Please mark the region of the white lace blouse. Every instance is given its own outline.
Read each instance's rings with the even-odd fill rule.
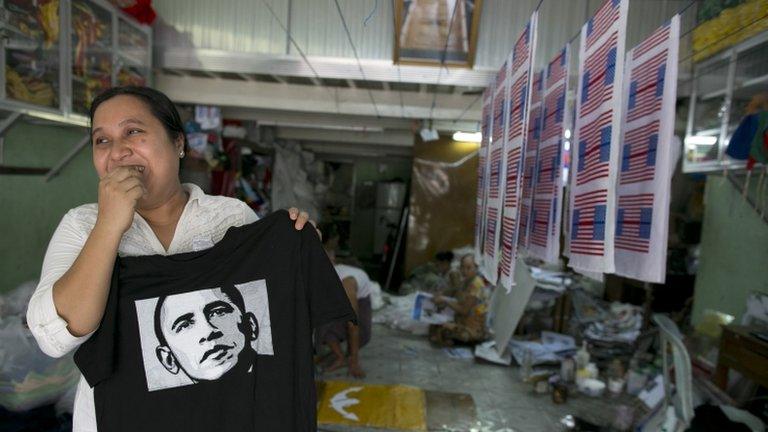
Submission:
[[[97,203],[78,206],[65,214],[50,241],[44,260],[39,284],[30,301],[27,312],[27,322],[42,351],[52,357],[60,357],[72,351],[89,338],[91,334],[76,338],[68,331],[66,321],[58,315],[53,301],[52,286],[73,264],[95,224],[98,211]],[[169,255],[207,249],[222,239],[228,228],[249,224],[259,219],[256,215],[244,202],[231,198],[207,195],[198,187],[192,184],[183,184],[190,196],[179,221],[170,246],[167,252],[146,221],[136,213],[132,225],[122,238],[118,250],[119,256]],[[93,391],[81,376],[78,386],[74,407],[73,432],[91,432],[97,430],[93,397]]]

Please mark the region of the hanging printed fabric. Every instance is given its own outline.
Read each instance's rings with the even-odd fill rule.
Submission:
[[[483,226],[487,196],[487,173],[488,169],[487,158],[487,154],[490,139],[489,134],[492,121],[492,85],[484,90],[482,98],[481,141],[480,147],[478,151],[478,170],[474,241],[475,249],[474,251],[475,261],[479,266],[482,262],[484,237],[484,224]]]
[[[647,282],[663,283],[665,279],[670,191],[671,177],[674,169],[672,153],[677,85],[678,45],[680,30],[680,17],[676,14],[669,22],[657,30],[643,42],[628,52],[625,69],[626,73],[623,89],[624,111],[622,115],[620,168],[618,177],[615,243],[615,273]]]
[[[508,63],[505,62],[497,74],[494,85],[490,87],[493,92],[491,106],[492,117],[490,123],[491,134],[487,152],[487,174],[488,182],[484,217],[483,220],[484,238],[481,270],[483,275],[489,283],[496,284],[498,277],[498,270],[499,256],[498,249],[500,233],[502,198],[502,190],[504,186],[503,169],[504,133],[505,113],[507,109]]]
[[[506,178],[504,191],[501,245],[501,261],[499,265],[501,285],[509,292],[514,284],[514,266],[516,260],[520,210],[520,196],[522,159],[525,152],[528,122],[528,102],[531,98],[532,77],[531,70],[536,42],[536,33],[538,12],[534,11],[529,22],[517,40],[507,62],[510,66],[509,86],[508,91],[509,108],[505,128],[504,161],[504,170]]]
[[[517,245],[519,249],[527,250],[529,245],[532,216],[533,196],[535,184],[535,171],[540,140],[542,112],[543,76],[543,70],[533,74],[533,78],[529,108],[526,144],[526,149],[523,161],[521,200],[519,232]]]
[[[570,266],[577,270],[594,273],[612,273],[614,269],[615,189],[618,168],[619,146],[619,128],[621,117],[621,88],[624,57],[628,0],[606,0],[591,19],[582,28],[579,61],[579,84],[577,90],[575,130],[570,195]]]
[[[558,261],[560,246],[560,230],[562,213],[563,171],[562,157],[564,132],[567,127],[566,104],[566,97],[568,90],[568,81],[569,49],[567,44],[547,66],[544,72],[542,119],[538,153],[534,181],[534,195],[528,249],[531,255],[547,262],[553,263]]]

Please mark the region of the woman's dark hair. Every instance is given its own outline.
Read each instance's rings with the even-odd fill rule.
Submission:
[[[441,261],[444,262],[452,262],[454,258],[454,255],[452,251],[440,251],[435,255],[435,259],[439,262]]]
[[[92,131],[94,115],[98,107],[104,102],[116,96],[125,95],[136,97],[147,105],[153,116],[162,124],[170,139],[175,142],[180,135],[183,139],[185,148],[186,148],[187,142],[180,116],[173,102],[163,93],[159,91],[148,87],[127,86],[109,88],[95,97],[90,107],[89,114]]]

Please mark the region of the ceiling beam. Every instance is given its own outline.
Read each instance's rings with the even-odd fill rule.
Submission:
[[[309,141],[339,143],[374,144],[379,145],[409,147],[413,146],[414,140],[414,136],[411,132],[403,131],[367,132],[362,132],[335,130],[329,130],[289,127],[277,127],[277,138],[288,140]]]
[[[209,71],[201,70],[197,72],[199,72],[210,78],[217,79],[221,78],[220,77],[216,72],[220,72],[218,71]]]
[[[246,121],[255,121],[260,125],[281,126],[295,126],[301,124],[310,125],[317,128],[336,129],[351,127],[361,129],[413,130],[414,119],[386,117],[378,118],[374,116],[352,115],[346,115],[300,111],[286,111],[266,109],[222,106],[222,117],[229,119],[234,119]],[[435,120],[432,125],[440,132],[452,132],[457,130],[466,131],[475,131],[478,127],[478,121],[462,120],[456,122],[448,120]]]
[[[326,142],[302,141],[302,148],[313,152],[319,154],[342,155],[357,158],[375,157],[379,162],[386,162],[386,157],[395,158],[409,158],[413,156],[413,148],[402,146],[389,146],[375,145],[356,143],[342,143]]]
[[[269,54],[203,49],[168,47],[158,46],[155,50],[158,68],[197,70],[289,76],[314,77],[313,68],[320,77],[343,79],[361,76],[357,61],[352,58],[309,56],[308,60],[312,68],[298,55]],[[494,68],[478,68],[470,69],[459,67],[443,69],[442,74],[439,68],[432,66],[403,65],[397,66],[390,60],[360,59],[360,64],[368,81],[380,81],[429,84],[437,84],[439,80],[440,85],[487,86],[498,71]]]
[[[371,102],[369,90],[340,88],[335,90],[335,98],[329,97],[326,87],[215,79],[192,77],[180,77],[158,74],[155,79],[156,87],[167,94],[174,102],[185,103],[296,111],[304,111],[336,114],[376,116],[377,110],[380,117],[400,117],[403,112],[409,117],[418,119],[431,118],[435,120],[454,120],[463,115],[462,120],[479,121],[481,116],[479,104],[475,104],[472,110],[464,113],[465,109],[476,99],[472,96],[454,95],[439,95],[437,107],[431,110],[432,96],[426,93],[402,93],[404,111],[401,109],[399,93],[394,91],[370,90],[376,102],[376,109]]]

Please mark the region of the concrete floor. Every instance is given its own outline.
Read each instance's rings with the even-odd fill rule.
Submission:
[[[619,404],[635,405],[634,400],[624,396],[614,399],[608,397],[592,398],[577,394],[571,394],[566,405],[557,405],[552,402],[550,394],[542,395],[533,394],[532,385],[520,382],[517,368],[476,363],[472,360],[459,360],[450,358],[440,349],[431,347],[426,337],[416,336],[374,324],[372,342],[361,351],[362,364],[368,376],[360,382],[380,384],[404,384],[418,387],[425,390],[469,394],[474,401],[476,414],[470,409],[459,409],[467,412],[447,414],[445,420],[440,419],[441,413],[430,412],[428,403],[427,414],[430,431],[524,432],[561,431],[560,419],[569,414],[576,415],[593,422],[609,425]],[[319,430],[342,432],[368,430],[383,431],[379,429],[321,425]],[[339,380],[352,380],[344,369],[332,373],[320,375],[318,379]],[[456,421],[457,417],[462,417],[463,421]]]

